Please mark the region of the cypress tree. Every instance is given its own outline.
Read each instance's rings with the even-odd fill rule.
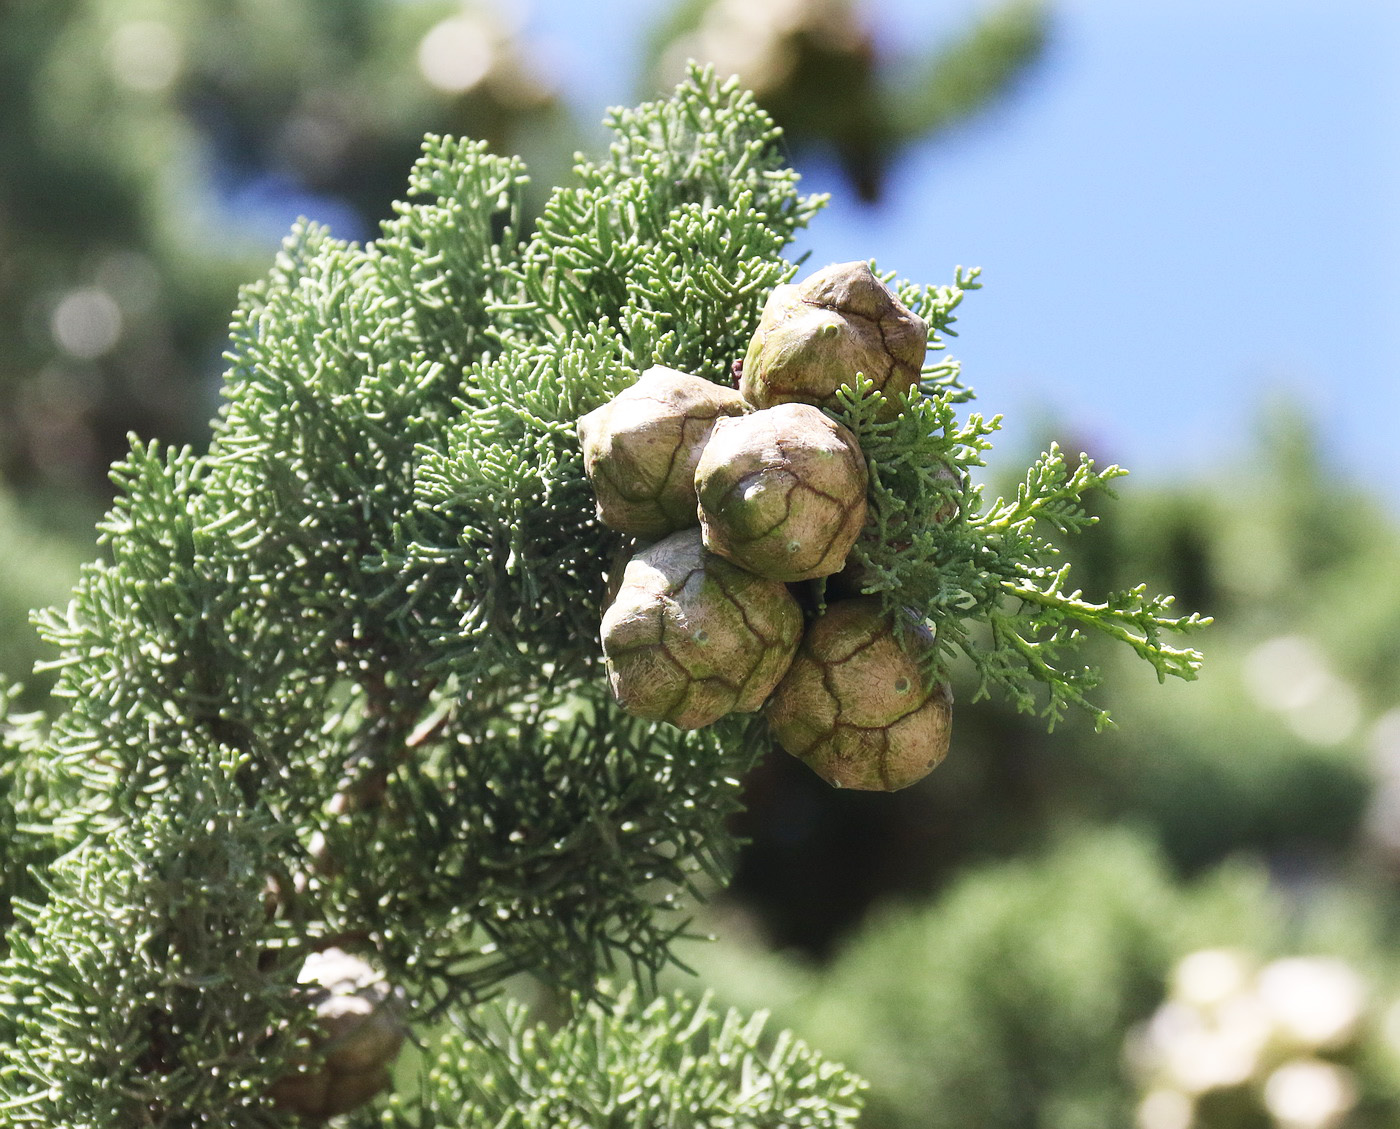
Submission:
[[[672,98],[610,115],[615,140],[606,159],[580,161],[528,232],[522,218],[525,167],[475,142],[429,136],[395,217],[365,246],[306,224],[292,232],[267,279],[245,290],[232,326],[223,408],[206,454],[137,440],[113,472],[119,496],[101,526],[103,557],[86,567],[69,605],[41,617],[58,676],[52,719],[11,714],[2,732],[11,924],[0,979],[0,1109],[7,1124],[83,1127],[288,1124],[274,1086],[332,1054],[317,1026],[318,986],[298,979],[312,953],[352,952],[392,986],[429,1064],[381,1113],[396,1125],[836,1126],[853,1121],[860,1084],[790,1036],[764,1037],[761,1022],[654,992],[697,895],[729,876],[741,778],[769,746],[761,716],[736,714],[691,732],[629,716],[611,699],[597,631],[622,539],[597,521],[575,423],[657,364],[723,382],[744,353],[768,294],[797,270],[782,252],[823,201],[799,194],[770,121],[738,87],[697,69]],[[1166,674],[1193,678],[1200,657],[1164,638],[1202,623],[1135,587],[1093,603],[1072,587],[1049,539],[1090,522],[1080,497],[1122,473],[1052,449],[1029,470],[1012,498],[985,502],[972,480],[997,421],[958,413],[970,396],[953,361],[939,358],[895,405],[856,376],[831,410],[859,441],[870,470],[868,520],[852,554],[864,592],[893,612],[909,606],[934,632],[921,660],[930,679],[969,660],[983,685],[1054,721],[1075,706],[1108,723],[1089,697],[1098,675],[1074,657],[1086,631],[1118,639]],[[958,271],[951,286],[924,287],[881,276],[942,346],[975,272]],[[548,986],[555,1022],[542,1025],[492,1001],[526,974]],[[377,1123],[372,1105],[350,1115],[355,1125]],[[828,596],[806,591],[810,615]]]

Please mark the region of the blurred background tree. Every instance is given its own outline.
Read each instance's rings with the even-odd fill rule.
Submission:
[[[750,777],[741,829],[751,840],[734,887],[707,911],[721,939],[694,960],[727,1003],[784,1001],[778,1018],[873,1080],[870,1124],[1234,1129],[1394,1124],[1400,1096],[1393,945],[1400,846],[1400,522],[1370,492],[1347,485],[1323,455],[1307,411],[1282,407],[1267,414],[1254,444],[1198,480],[1126,488],[1110,523],[1065,547],[1089,593],[1141,577],[1216,620],[1199,684],[1162,687],[1106,654],[1103,698],[1120,727],[1100,736],[1072,719],[1052,733],[961,686],[955,753],[928,781],[893,797],[834,793],[789,757],[772,756]],[[363,239],[389,214],[424,131],[465,133],[526,157],[539,185],[554,183],[580,135],[528,37],[496,7],[404,0],[11,0],[0,16],[0,480],[0,672],[24,678],[40,652],[23,620],[28,607],[62,600],[91,544],[88,531],[126,432],[202,446],[215,403],[221,344],[238,283],[257,276],[296,210]],[[1048,8],[1019,0],[987,6],[928,57],[881,53],[866,8],[839,0],[691,0],[658,7],[642,65],[649,95],[691,54],[738,72],[785,128],[795,161],[833,158],[858,197],[879,207],[900,152],[957,125],[1017,87],[1054,33]],[[1234,1080],[1163,1081],[1159,1009],[1192,991],[1182,961],[1226,945],[1238,971],[1301,951],[1345,958],[1369,993],[1345,1039],[1297,1052],[1350,1073],[1311,1075],[1314,1116],[1272,1080],[1286,1062],[1261,1044]]]
[[[528,157],[546,178],[567,160],[572,128],[548,79],[535,68],[499,9],[478,4],[368,0],[261,2],[257,0],[23,0],[0,8],[0,338],[0,471],[19,490],[56,485],[101,489],[107,465],[125,451],[127,431],[201,445],[216,404],[220,354],[238,284],[255,278],[298,211],[314,215],[347,236],[366,237],[389,215],[425,132],[463,133]]]

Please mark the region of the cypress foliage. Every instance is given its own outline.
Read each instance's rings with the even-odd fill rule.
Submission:
[[[119,497],[102,526],[104,559],[87,567],[68,607],[44,616],[63,708],[48,728],[17,721],[5,733],[10,789],[11,856],[35,878],[15,889],[0,986],[5,1021],[0,1113],[10,1124],[84,1127],[285,1124],[266,1096],[272,1081],[315,1055],[309,994],[296,977],[307,954],[334,946],[366,956],[411,1001],[416,1024],[448,1022],[468,1033],[439,1057],[429,1091],[394,1114],[415,1125],[562,1124],[553,1099],[527,1102],[504,1123],[505,1093],[536,1093],[519,1056],[528,1041],[562,1064],[538,1084],[592,1094],[577,1124],[699,1125],[697,1109],[736,1125],[836,1125],[848,1122],[857,1099],[852,1077],[791,1042],[761,1052],[758,1026],[676,1001],[610,1002],[604,976],[619,971],[650,985],[686,928],[685,900],[728,874],[740,776],[765,748],[755,725],[734,719],[691,734],[628,719],[606,696],[596,638],[607,568],[621,540],[596,522],[573,424],[656,362],[722,381],[745,345],[767,292],[795,271],[781,251],[821,203],[798,195],[769,121],[738,88],[697,70],[672,100],[612,114],[612,152],[555,193],[533,233],[521,227],[522,166],[475,143],[429,137],[397,215],[378,241],[359,247],[310,224],[293,231],[267,280],[247,289],[233,321],[225,404],[206,455],[138,441],[114,471]],[[966,398],[947,362],[927,370],[928,403],[893,431],[876,422],[872,396],[848,404],[886,470],[865,558],[907,588],[876,586],[889,601],[914,602],[997,682],[1051,687],[1051,717],[1082,681],[1050,666],[1087,625],[1124,637],[1167,672],[1191,677],[1198,657],[1160,646],[1158,632],[1187,627],[1138,594],[1098,607],[1066,593],[1033,524],[1080,525],[1079,493],[1107,478],[1046,458],[1017,497],[977,519],[970,487],[942,543],[904,540],[910,520],[946,502],[947,480],[917,470],[928,454],[963,468],[978,462],[990,424],[953,425],[950,405]],[[572,1001],[561,1033],[529,1035],[515,1012],[493,1033],[478,1007],[525,971]],[[929,578],[936,557],[989,577],[970,599],[949,599]],[[901,291],[943,331],[968,279],[950,289]],[[957,625],[975,619],[1013,625],[979,653]],[[693,1040],[694,1070],[653,1054],[667,1039]],[[636,1078],[617,1116],[598,1086]]]
[[[437,1068],[431,1073],[425,1105],[444,1127],[517,1129],[537,1124],[570,1129],[640,1129],[660,1125],[688,1129],[721,1124],[742,1129],[796,1125],[833,1128],[853,1125],[862,1086],[786,1032],[772,1039],[765,1036],[766,1012],[745,1018],[732,1009],[720,1013],[707,999],[688,1001],[683,997],[661,997],[641,1008],[627,993],[611,1005],[589,1004],[574,1024],[557,1031],[529,1024],[523,1007],[509,1006],[495,1015],[504,1033],[498,1040],[481,1042],[450,1033],[437,1050]],[[398,1129],[409,1129],[423,1123],[401,1113],[389,1122]],[[596,1068],[604,1060],[611,1066],[605,1075]]]

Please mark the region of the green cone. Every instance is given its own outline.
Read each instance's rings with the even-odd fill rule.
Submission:
[[[868,471],[853,433],[817,408],[804,404],[784,404],[717,424],[696,468],[696,488],[705,547],[746,569],[772,579],[793,582],[827,576],[841,569],[866,520]]]
[[[856,373],[862,373],[891,400],[918,383],[927,347],[928,327],[924,320],[904,306],[886,284],[876,277],[865,262],[830,265],[798,284],[777,286],[770,295],[744,359],[740,390],[747,401],[760,409],[788,401],[835,408],[837,390],[843,385],[853,385]]]

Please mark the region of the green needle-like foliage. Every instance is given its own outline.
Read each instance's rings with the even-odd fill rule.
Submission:
[[[208,746],[192,752],[190,761],[141,815],[102,838],[94,837],[50,868],[44,905],[20,903],[0,995],[6,1065],[0,1068],[0,1125],[93,1127],[214,1124],[273,1125],[264,1093],[310,1017],[304,1006],[269,969],[287,965],[290,928],[267,920],[263,871],[285,851],[290,829],[243,802],[238,778],[244,766],[239,755]]]
[[[766,1037],[764,1012],[747,1019],[734,1010],[719,1012],[706,1000],[662,997],[641,1008],[627,995],[613,1004],[592,1003],[570,1024],[557,1031],[530,1024],[523,1007],[504,1008],[500,1035],[478,1042],[452,1033],[440,1045],[424,1110],[388,1122],[397,1129],[525,1129],[703,1129],[712,1125],[744,1129],[837,1129],[855,1124],[863,1084],[788,1034]],[[605,1077],[596,1068],[601,1060],[612,1064]]]
[[[628,1013],[589,1009],[600,977],[617,969],[649,985],[687,927],[683,901],[728,876],[739,780],[764,745],[745,721],[688,734],[625,717],[606,695],[597,632],[607,573],[622,540],[596,521],[574,422],[658,362],[722,381],[744,349],[767,293],[796,270],[781,252],[821,203],[798,195],[770,122],[747,94],[698,70],[672,99],[612,115],[613,150],[556,192],[532,233],[520,219],[524,167],[475,143],[429,137],[397,216],[370,245],[348,244],[309,224],[293,231],[267,280],[247,290],[232,325],[225,406],[205,455],[138,442],[114,472],[119,498],[101,527],[104,559],[87,566],[68,606],[43,617],[61,709],[47,726],[14,718],[0,731],[8,852],[6,893],[15,916],[0,969],[0,1111],[10,1124],[110,1127],[280,1124],[268,1084],[310,1056],[310,1004],[295,978],[307,953],[334,946],[366,956],[411,1002],[417,1017],[481,1031],[476,1006],[530,972],[583,1009],[549,1046],[563,1067],[536,1080],[589,1095],[580,1124],[843,1125],[849,1118],[854,1083],[783,1040],[760,1052],[757,1028],[662,1002]],[[1083,626],[1119,634],[1169,673],[1190,674],[1195,658],[1165,651],[1157,634],[1174,626],[1140,592],[1096,606],[1069,592],[1036,523],[1067,531],[1082,523],[1079,495],[1111,477],[1046,456],[1016,499],[980,511],[960,472],[978,462],[993,424],[953,416],[967,394],[949,361],[926,370],[925,395],[889,424],[858,386],[846,411],[873,465],[873,517],[860,551],[877,589],[927,612],[945,641],[1018,696],[1046,682],[1054,716],[1089,680],[1056,667]],[[490,1103],[537,1076],[509,1042],[459,1048],[433,1084],[470,1102],[447,1124],[501,1124]],[[942,332],[971,276],[950,287],[903,294]],[[630,1121],[652,1102],[712,1120]],[[467,1077],[480,1067],[508,1078],[490,1096]],[[680,1033],[694,1058],[649,1058]],[[548,1104],[510,1124],[559,1125]],[[957,517],[930,520],[951,497]]]
[[[35,799],[30,765],[26,756],[24,737],[38,719],[21,717],[16,710],[16,688],[0,675],[0,916],[0,921],[9,924],[9,908],[19,891],[16,886],[26,881],[27,867],[32,860],[24,854],[25,842],[17,833],[19,821],[34,818],[31,806]]]

